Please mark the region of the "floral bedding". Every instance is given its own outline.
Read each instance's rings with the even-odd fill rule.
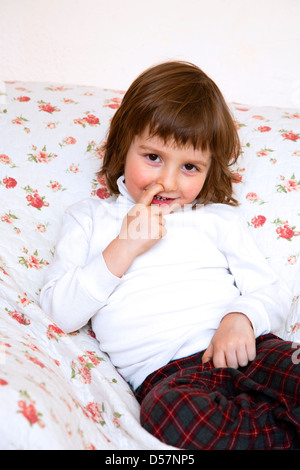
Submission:
[[[111,197],[103,179],[97,179],[95,175],[101,164],[101,145],[105,139],[110,120],[121,101],[124,92],[90,87],[27,82],[5,82],[0,89],[0,358],[0,449],[169,449],[139,426],[139,407],[129,387],[113,366],[105,353],[101,351],[89,325],[79,331],[67,335],[55,325],[39,306],[39,294],[47,267],[52,260],[63,211],[71,204],[86,197],[105,199]],[[300,336],[300,110],[248,106],[232,102],[231,106],[242,143],[242,156],[233,168],[239,180],[234,186],[244,216],[251,231],[269,262],[290,286],[293,296],[287,320],[278,333],[284,338],[295,342],[295,352]]]

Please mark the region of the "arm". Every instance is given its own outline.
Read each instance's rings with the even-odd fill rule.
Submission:
[[[47,314],[66,332],[74,331],[85,325],[89,320],[105,303],[111,293],[119,283],[120,279],[113,275],[106,266],[102,253],[100,253],[87,263],[89,248],[90,229],[92,222],[92,216],[86,206],[80,205],[78,213],[67,210],[64,216],[59,238],[56,246],[54,262],[47,268],[45,283],[40,294],[40,304]]]
[[[280,281],[256,246],[247,227],[240,220],[236,220],[233,224],[222,245],[222,250],[227,258],[229,268],[234,277],[237,286],[241,294],[226,310],[218,328],[208,348],[203,356],[203,363],[212,358],[216,367],[236,367],[245,365],[255,357],[255,337],[271,332],[276,332],[284,321],[290,304],[291,295],[284,283]]]
[[[271,332],[276,333],[286,319],[291,301],[291,293],[283,281],[272,269],[254,241],[248,228],[242,219],[238,219],[233,223],[230,231],[224,241],[222,249],[227,258],[229,268],[235,280],[236,285],[239,290],[241,295],[228,308],[225,314],[232,312],[242,312],[248,317],[252,324],[254,331],[255,337]]]
[[[162,216],[162,209],[149,207],[154,195],[161,190],[161,185],[155,185],[145,191],[139,203],[132,208],[124,219],[119,236],[113,240],[104,250],[88,262],[90,229],[92,222],[92,217],[85,208],[76,217],[68,211],[65,215],[59,241],[56,248],[54,261],[48,270],[46,281],[40,296],[40,303],[45,312],[66,332],[70,332],[80,328],[86,324],[92,316],[106,304],[109,297],[120,282],[123,275],[138,255],[149,249],[166,233]],[[141,229],[136,238],[137,231],[131,229],[131,222],[135,227],[137,222]]]
[[[125,273],[136,257],[147,251],[166,234],[165,221],[162,215],[171,211],[173,207],[163,207],[151,206],[151,202],[155,194],[156,194],[164,188],[159,184],[154,184],[145,191],[137,204],[132,208],[124,219],[121,228],[119,236],[111,242],[103,252],[103,256],[108,269],[115,275],[120,277]]]

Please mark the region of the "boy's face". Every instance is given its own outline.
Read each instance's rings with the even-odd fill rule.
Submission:
[[[171,140],[166,143],[158,136],[150,137],[147,130],[140,135],[135,137],[128,151],[125,163],[125,181],[128,192],[135,201],[138,202],[144,191],[154,184],[158,183],[162,185],[164,189],[157,194],[153,199],[151,204],[159,205],[166,204],[177,204],[182,207],[193,202],[200,192],[204,184],[210,165],[211,157],[209,151],[195,150],[192,145],[187,145],[182,147],[178,147],[175,141]]]

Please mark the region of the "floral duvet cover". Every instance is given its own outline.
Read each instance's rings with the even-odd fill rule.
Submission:
[[[124,92],[91,87],[25,82],[7,82],[2,84],[0,96],[0,449],[170,449],[142,429],[139,423],[139,406],[128,386],[101,350],[89,325],[71,334],[66,334],[56,326],[39,306],[39,293],[47,267],[52,262],[56,239],[64,210],[71,204],[84,198],[110,198],[104,180],[95,178],[102,159],[101,145],[104,141],[111,117],[120,104]],[[242,155],[234,167],[240,183],[235,183],[235,191],[241,203],[241,211],[260,247],[271,264],[290,286],[293,296],[286,323],[278,333],[286,339],[294,341],[297,354],[300,335],[300,110],[256,107],[233,103],[231,106],[242,142]]]
[[[108,357],[100,349],[89,326],[70,335],[66,334],[51,322],[35,302],[23,295],[9,283],[1,283],[0,309],[1,313],[0,328],[0,449],[19,450],[47,450],[152,449],[168,449],[139,426],[139,407],[129,387],[112,366]]]

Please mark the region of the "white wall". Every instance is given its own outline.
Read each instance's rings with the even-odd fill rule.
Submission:
[[[28,80],[103,86],[109,88],[126,89],[134,78],[147,67],[162,60],[179,59],[191,61],[198,65],[216,81],[227,99],[244,103],[300,107],[300,0],[0,0],[0,80]]]

